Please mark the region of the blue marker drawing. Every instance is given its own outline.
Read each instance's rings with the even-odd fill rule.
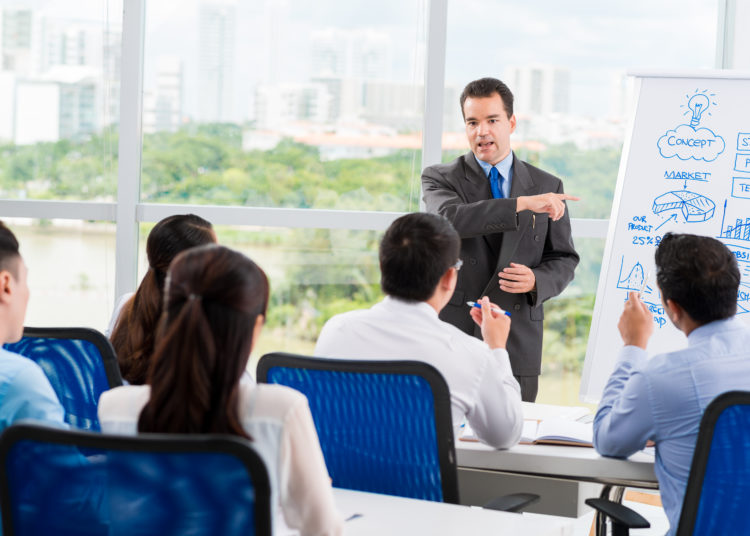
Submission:
[[[652,210],[654,214],[659,214],[670,211],[679,211],[682,215],[685,222],[693,223],[706,221],[713,217],[715,212],[715,203],[707,197],[691,191],[685,190],[677,190],[664,193],[653,200]]]
[[[734,170],[741,172],[750,173],[750,154],[742,153],[737,153],[736,157]]]
[[[673,213],[674,214],[670,215],[668,219],[666,220],[655,229],[657,231],[663,226],[669,222],[670,221],[674,221],[675,223],[677,219],[677,215]]]
[[[677,171],[673,170],[671,171],[665,171],[664,175],[664,179],[669,180],[679,180],[683,181],[683,188],[687,188],[688,181],[708,182],[711,175],[711,172],[699,172]]]
[[[649,310],[653,315],[654,322],[661,328],[666,324],[666,321],[664,309],[661,303],[655,303],[643,300]]]
[[[693,95],[684,95],[688,100],[687,105],[680,105],[681,109],[687,107],[687,109],[682,115],[691,115],[691,119],[690,126],[697,127],[700,122],[701,118],[710,106],[710,104],[717,105],[716,101],[711,103],[709,97],[716,97],[715,93],[707,94],[707,88],[699,92],[697,87]],[[712,115],[710,112],[708,115]]]
[[[697,127],[703,114],[708,108],[710,104],[708,97],[703,93],[697,93],[690,98],[687,105],[692,114],[690,126]]]
[[[732,191],[731,196],[735,198],[750,199],[750,177],[732,177]]]
[[[725,219],[726,215],[727,201],[725,200],[722,219],[720,236],[717,238],[726,239],[738,240],[746,242],[750,242],[750,216],[743,219],[738,217],[735,221],[733,226],[731,222],[725,226]],[[742,259],[736,254],[738,261],[750,259]]]
[[[662,157],[667,158],[677,157],[681,160],[695,159],[694,160],[710,162],[716,159],[725,149],[725,140],[708,128],[699,128],[700,121],[711,114],[708,110],[711,105],[718,105],[710,99],[716,95],[712,93],[707,93],[708,90],[697,91],[692,95],[685,95],[687,103],[679,107],[687,109],[683,115],[690,115],[690,123],[680,125],[662,135],[657,142],[657,147]]]
[[[640,262],[636,262],[634,266],[630,270],[627,276],[623,277],[623,272],[624,256],[621,256],[621,264],[618,279],[617,288],[625,290],[641,291],[641,294],[650,294],[653,290],[647,285],[643,289],[646,278],[644,267]]]
[[[750,312],[750,284],[741,281],[738,291],[737,304],[737,314],[744,314]]]
[[[737,146],[737,151],[750,151],[750,133],[744,133],[740,132],[738,135]]]

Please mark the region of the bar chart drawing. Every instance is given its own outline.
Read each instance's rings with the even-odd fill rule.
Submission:
[[[750,243],[750,217],[740,218],[736,218],[734,224],[730,223],[725,224],[726,216],[727,201],[725,200],[720,234],[719,238],[745,241]]]

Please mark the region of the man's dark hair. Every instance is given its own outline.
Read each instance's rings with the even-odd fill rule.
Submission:
[[[0,220],[0,271],[6,270],[10,272],[14,277],[18,277],[18,265],[17,261],[20,257],[19,244],[16,238],[10,229]]]
[[[488,77],[475,80],[466,85],[460,96],[460,104],[462,115],[465,120],[464,109],[464,103],[467,98],[485,98],[493,96],[495,93],[499,94],[503,102],[505,110],[509,119],[513,114],[513,108],[514,98],[512,93],[506,84],[497,79]]]
[[[681,306],[694,321],[701,325],[717,320],[728,318],[735,314],[740,277],[737,261],[732,252],[721,242],[713,238],[688,234],[679,234],[667,233],[662,239],[655,253],[655,261],[657,272],[657,282],[665,302],[669,299]]]
[[[386,231],[381,242],[379,251],[381,274],[381,287],[385,294],[407,301],[425,301],[432,296],[441,278],[449,268],[455,264],[459,257],[461,244],[459,235],[448,220],[438,215],[426,213],[410,213],[395,220]]]

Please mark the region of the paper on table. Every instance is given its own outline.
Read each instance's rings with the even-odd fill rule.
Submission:
[[[584,423],[566,420],[556,419],[547,419],[542,421],[524,421],[524,426],[520,443],[533,444],[555,444],[593,447],[593,427],[592,423]]]
[[[549,419],[544,421],[524,420],[520,444],[555,444],[593,447],[593,426],[591,422],[585,423],[555,419]],[[469,424],[465,422],[460,437],[460,441],[479,441]]]

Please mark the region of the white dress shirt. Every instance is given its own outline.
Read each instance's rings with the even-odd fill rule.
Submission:
[[[283,520],[276,514],[274,534],[284,533],[285,525],[299,530],[302,536],[340,535],[343,531],[343,521],[336,509],[330,480],[306,398],[301,393],[280,385],[258,385],[240,382],[240,417],[244,428],[252,438],[253,446],[266,463],[272,490],[272,504],[279,505],[283,514]],[[136,435],[138,418],[150,395],[150,387],[146,385],[119,387],[103,393],[100,398],[98,412],[102,433]]]
[[[334,316],[323,327],[315,348],[315,356],[355,359],[412,360],[427,362],[441,372],[448,385],[450,392],[454,433],[458,434],[458,429],[465,416],[480,441],[497,448],[506,448],[518,443],[523,423],[519,385],[512,374],[508,354],[505,349],[492,350],[483,342],[440,320],[434,308],[423,302],[406,302],[387,296],[383,301],[366,310],[353,311]]]

